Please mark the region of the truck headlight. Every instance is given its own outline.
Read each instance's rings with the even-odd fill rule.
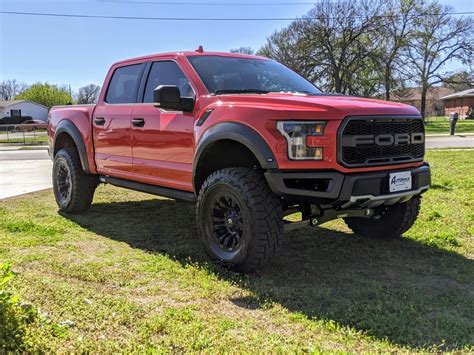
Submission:
[[[323,148],[321,147],[308,146],[308,137],[315,136],[322,136],[324,133],[325,121],[281,121],[277,123],[277,128],[282,135],[286,138],[288,149],[288,157],[293,160],[323,160]]]

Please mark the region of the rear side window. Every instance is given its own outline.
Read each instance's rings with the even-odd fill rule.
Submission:
[[[159,62],[153,62],[146,85],[143,103],[149,103],[153,102],[153,94],[155,88],[161,85],[172,85],[177,86],[182,97],[194,97],[194,93],[190,85],[188,80],[176,62],[172,61],[163,61]]]
[[[144,64],[137,64],[118,68],[115,70],[109,85],[106,97],[106,102],[111,104],[126,103],[136,103],[136,97],[143,69]]]

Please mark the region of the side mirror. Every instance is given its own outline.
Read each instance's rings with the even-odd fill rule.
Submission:
[[[194,108],[194,99],[192,98],[181,97],[180,92],[177,86],[171,85],[159,85],[154,91],[154,106],[167,110],[171,110],[188,112],[192,112]]]

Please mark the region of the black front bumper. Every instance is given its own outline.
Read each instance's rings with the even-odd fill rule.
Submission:
[[[425,163],[420,167],[408,169],[396,169],[380,172],[348,174],[332,171],[315,172],[305,171],[284,172],[280,170],[269,171],[264,174],[270,187],[275,194],[284,198],[290,202],[305,202],[336,206],[344,208],[352,207],[375,207],[383,204],[387,205],[405,201],[428,190],[431,183],[431,176],[429,164]],[[412,178],[412,189],[400,192],[389,192],[389,174],[395,172],[402,172],[410,170]]]

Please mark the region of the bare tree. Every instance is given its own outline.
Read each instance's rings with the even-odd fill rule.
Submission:
[[[252,55],[256,52],[249,46],[242,46],[242,47],[230,49],[230,52],[233,53],[239,53]]]
[[[384,5],[385,7],[384,15],[381,19],[381,36],[378,36],[379,40],[379,48],[381,63],[381,75],[383,82],[386,100],[390,100],[391,91],[393,86],[402,81],[395,79],[396,74],[400,74],[399,68],[402,64],[400,59],[402,50],[407,47],[413,35],[414,27],[414,23],[418,12],[419,0],[387,0]]]
[[[90,84],[83,87],[79,88],[76,100],[78,104],[89,104],[96,103],[98,99],[101,90],[100,86],[94,84]]]
[[[351,1],[339,0],[334,1],[322,0],[315,5],[302,19],[295,21],[282,31],[275,33],[267,39],[267,44],[258,52],[264,55],[278,60],[317,84],[325,90],[342,93],[372,95],[379,90],[380,84],[379,71],[377,67],[376,48],[377,41],[373,39],[378,33],[381,7],[379,0],[355,0]]]
[[[410,42],[407,53],[407,59],[410,62],[416,76],[416,80],[421,87],[421,114],[425,118],[426,104],[426,100],[428,89],[437,84],[442,83],[444,79],[450,75],[445,69],[446,64],[451,61],[457,60],[464,64],[472,63],[474,52],[474,44],[473,37],[474,27],[472,18],[454,18],[449,14],[453,9],[447,6],[443,6],[435,2],[432,2],[422,7],[422,13],[417,17],[415,25],[416,29],[415,34]]]
[[[1,82],[0,85],[0,99],[5,100],[13,100],[22,92],[28,88],[28,87],[29,86],[22,82],[17,81],[16,79],[11,79],[13,80],[6,80]]]

